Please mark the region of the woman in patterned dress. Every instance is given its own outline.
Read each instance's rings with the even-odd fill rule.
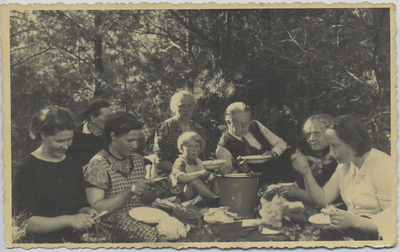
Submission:
[[[103,134],[107,147],[95,155],[84,169],[84,174],[87,185],[86,189],[88,200],[91,206],[99,212],[107,210],[109,214],[102,218],[99,227],[100,231],[114,242],[154,242],[158,240],[158,232],[155,228],[139,222],[130,217],[128,213],[130,209],[143,206],[141,195],[151,181],[145,179],[146,173],[143,158],[138,154],[134,152],[137,147],[138,140],[142,138],[142,125],[136,120],[132,114],[125,112],[118,112],[107,121]]]
[[[165,176],[171,173],[173,164],[178,157],[180,153],[176,145],[178,137],[183,133],[189,131],[197,132],[207,143],[207,137],[205,129],[199,124],[191,120],[195,107],[195,99],[191,93],[187,91],[180,91],[171,96],[170,107],[171,110],[174,114],[174,116],[164,121],[157,125],[155,132],[154,150],[156,155],[156,160],[157,176]]]

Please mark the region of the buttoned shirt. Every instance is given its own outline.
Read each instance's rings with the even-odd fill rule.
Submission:
[[[381,236],[385,229],[391,228],[391,223],[382,223],[387,218],[387,214],[391,207],[391,194],[395,185],[391,185],[391,178],[396,177],[395,164],[391,157],[380,151],[375,149],[371,149],[370,153],[360,168],[357,168],[352,162],[344,164],[339,164],[335,172],[324,188],[325,196],[336,189],[333,189],[338,186],[340,194],[347,207],[348,211],[358,215],[366,216],[374,220]]]

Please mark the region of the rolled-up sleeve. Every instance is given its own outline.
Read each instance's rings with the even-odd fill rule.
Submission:
[[[263,125],[260,122],[256,121],[259,126],[261,132],[268,140],[271,143],[272,147],[272,151],[273,151],[279,155],[280,155],[285,151],[287,147],[287,143],[282,139],[277,136],[273,133],[267,128]]]
[[[392,206],[375,215],[369,215],[369,217],[373,220],[377,227],[379,236],[384,240],[388,241],[393,240],[391,241],[395,242],[396,234],[397,234],[396,229],[397,229],[396,222],[397,220],[396,215],[396,211],[395,207]]]
[[[376,189],[376,194],[383,211],[375,215],[370,216],[377,226],[379,235],[385,240],[395,240],[396,234],[396,220],[396,211],[395,207],[392,203],[392,193],[395,193],[395,183],[393,186],[392,182],[393,178],[397,178],[395,161],[391,158],[383,160],[379,160],[379,162],[375,162],[374,166],[381,167],[380,169],[374,169],[373,179],[373,184]]]
[[[222,173],[227,174],[232,173],[235,169],[233,165],[234,160],[232,155],[227,149],[223,147],[218,145],[215,153],[218,160],[219,159],[226,160],[226,162],[221,166],[220,171]]]

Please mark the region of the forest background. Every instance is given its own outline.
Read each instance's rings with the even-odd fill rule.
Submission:
[[[390,154],[391,150],[390,119],[390,13],[388,8],[348,9],[252,9],[218,10],[90,10],[12,11],[10,21],[12,140],[12,152],[13,164],[18,163],[39,144],[29,139],[29,125],[32,115],[47,105],[57,105],[69,108],[74,114],[78,122],[82,121],[81,110],[93,98],[104,98],[110,101],[116,110],[122,109],[133,113],[146,125],[146,136],[150,141],[152,129],[160,122],[171,116],[169,101],[172,94],[181,89],[188,89],[196,95],[198,105],[193,119],[201,123],[212,134],[208,146],[215,146],[221,133],[219,126],[224,125],[223,117],[226,106],[235,101],[242,101],[252,106],[253,116],[292,146],[298,144],[302,137],[301,132],[302,125],[307,117],[322,112],[336,116],[344,114],[355,114],[361,117],[372,137],[373,146]]]

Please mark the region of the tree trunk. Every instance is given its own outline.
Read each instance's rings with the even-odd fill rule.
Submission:
[[[94,55],[95,77],[95,87],[94,98],[96,98],[101,97],[103,92],[102,81],[102,77],[104,70],[102,59],[102,53],[103,55],[102,46],[102,37],[100,32],[99,32],[102,21],[101,13],[97,12],[95,14],[94,21],[95,29],[96,33],[93,40],[94,44]]]

